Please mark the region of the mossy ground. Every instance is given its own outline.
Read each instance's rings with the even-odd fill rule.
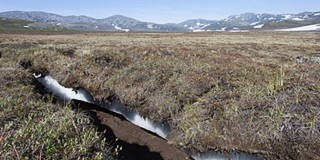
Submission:
[[[316,159],[320,158],[318,151],[320,144],[319,132],[320,126],[319,116],[320,96],[320,65],[312,62],[297,63],[294,57],[312,55],[320,52],[319,33],[289,33],[252,32],[248,33],[94,33],[66,35],[44,35],[0,34],[2,49],[1,68],[16,67],[16,63],[27,64],[25,68],[41,68],[48,71],[63,84],[70,87],[82,86],[89,90],[95,97],[102,100],[112,96],[146,116],[159,121],[168,121],[172,127],[172,132],[169,139],[174,145],[180,145],[202,151],[209,149],[234,150],[264,154],[270,158],[291,159]]]
[[[23,67],[27,67],[31,64],[26,61],[19,61],[19,53],[23,54],[27,48],[22,45],[16,45],[16,47],[5,47],[1,48],[0,68],[0,134],[0,159],[112,159],[112,146],[107,143],[102,135],[93,125],[89,117],[84,113],[73,111],[69,105],[65,105],[54,103],[54,98],[49,96],[44,97],[36,92],[32,80],[33,78],[31,73],[27,71]]]

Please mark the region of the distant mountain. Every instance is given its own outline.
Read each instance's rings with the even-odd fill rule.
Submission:
[[[200,19],[194,20],[188,20],[184,22],[180,23],[180,25],[189,29],[193,31],[232,31],[241,30],[264,29],[277,29],[281,28],[298,27],[313,24],[320,23],[320,12],[302,12],[304,13],[292,14],[269,14],[265,13],[261,14],[249,13],[245,13],[238,15],[233,15],[221,20],[217,21],[212,21]]]
[[[187,28],[192,31],[201,31],[206,30],[208,31],[207,27],[218,22],[219,21],[214,21],[202,19],[191,19],[186,21],[185,21],[178,24],[178,25],[182,27]]]
[[[150,32],[192,32],[215,31],[234,31],[258,29],[277,29],[293,27],[297,27],[319,23],[320,23],[320,12],[306,12],[295,14],[269,14],[265,13],[261,14],[249,13],[245,13],[238,15],[233,15],[221,20],[192,19],[176,24],[172,23],[164,24],[159,24],[151,22],[144,22],[128,17],[120,15],[116,15],[102,19],[97,19],[85,16],[62,16],[57,14],[38,11],[33,11],[29,12],[23,11],[11,11],[0,13],[0,17],[30,21],[33,21],[24,27],[37,28],[55,27],[83,31],[104,31],[135,32],[139,31]]]

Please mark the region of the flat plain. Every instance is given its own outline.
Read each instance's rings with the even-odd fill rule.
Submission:
[[[22,33],[0,33],[0,105],[1,134],[0,141],[0,154],[9,157],[21,156],[42,158],[40,156],[70,158],[81,156],[86,157],[103,158],[116,154],[112,149],[108,150],[101,134],[88,122],[88,118],[80,113],[72,113],[70,107],[62,107],[46,101],[44,97],[33,90],[32,73],[37,70],[49,74],[66,87],[82,87],[90,91],[95,98],[102,101],[117,99],[130,108],[138,111],[142,115],[161,122],[168,122],[172,130],[168,138],[169,143],[174,146],[187,148],[200,152],[211,149],[229,152],[233,150],[259,154],[268,159],[319,159],[320,136],[320,33],[306,32],[256,32],[234,33],[223,32],[201,33],[80,33],[52,34],[39,32],[30,34]],[[79,135],[77,141],[67,134],[60,148],[54,140],[71,129],[75,135]],[[55,124],[59,133],[46,134],[48,124]],[[35,136],[33,140],[23,142],[28,134]],[[58,154],[62,151],[66,153],[73,152],[67,157]],[[56,146],[48,146],[46,139]],[[42,139],[38,137],[43,134],[47,135]],[[66,118],[64,122],[56,119]],[[26,130],[31,127],[35,130]],[[74,122],[80,123],[74,126]]]

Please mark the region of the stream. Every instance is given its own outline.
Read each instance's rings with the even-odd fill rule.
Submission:
[[[86,90],[82,88],[78,89],[66,88],[58,83],[59,82],[49,75],[33,74],[36,79],[44,86],[45,86],[47,91],[57,98],[60,102],[68,102],[73,99],[82,101],[94,104],[113,112],[123,115],[127,120],[136,125],[147,130],[152,132],[165,139],[166,139],[170,131],[170,126],[168,123],[164,123],[156,122],[146,117],[146,118],[140,116],[138,112],[135,110],[128,109],[127,107],[120,102],[115,100],[108,104],[95,100],[93,96]],[[241,159],[250,160],[258,160],[263,159],[254,154],[251,154],[233,151],[228,158],[223,154],[219,152],[211,150],[200,154],[194,153],[186,149],[181,149],[186,153],[194,159],[199,160],[219,160],[232,158],[230,159],[235,160],[243,160]]]

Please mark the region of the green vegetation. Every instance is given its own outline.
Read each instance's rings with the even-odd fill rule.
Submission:
[[[295,62],[295,57],[319,53],[319,39],[317,33],[289,33],[252,32],[248,33],[93,33],[87,33],[71,35],[16,35],[0,34],[2,56],[0,66],[2,70],[6,68],[22,69],[18,63],[24,64],[25,68],[47,71],[65,86],[72,87],[82,86],[89,90],[96,98],[101,99],[114,96],[133,109],[137,109],[142,114],[156,120],[169,122],[172,127],[172,131],[169,138],[173,145],[180,145],[200,151],[208,149],[216,149],[229,151],[234,150],[263,154],[267,159],[320,159],[318,149],[320,145],[319,131],[320,127],[319,109],[320,103],[320,69],[319,64],[309,61],[302,63]],[[52,115],[47,112],[36,112],[45,114],[41,120],[34,118],[29,120],[27,115],[17,119],[21,124],[16,131],[21,130],[26,131],[25,125],[34,122],[45,122],[58,125],[56,131],[63,128],[73,129],[73,125],[60,125]],[[103,140],[93,131],[88,133],[90,145],[96,139],[96,146],[101,146]],[[62,112],[65,116],[66,122],[70,122],[67,117],[74,117],[74,124],[78,122],[76,117],[82,114],[67,114],[71,111],[67,108]],[[6,92],[1,92],[4,97],[19,95],[7,91],[13,90],[14,86],[6,85]],[[18,89],[24,95],[29,95],[28,100],[40,99],[32,97],[35,93]],[[3,82],[11,81],[16,74],[7,73],[13,77],[2,78]],[[2,105],[1,115],[10,107]],[[10,120],[4,120],[5,126],[10,127]],[[46,130],[45,126],[35,125],[40,130]],[[34,106],[47,106],[51,104],[40,102],[44,105],[31,105]],[[73,144],[74,139],[62,143]],[[39,141],[38,149],[46,141]],[[13,84],[31,84],[23,81]],[[18,73],[28,74],[24,70]],[[80,135],[78,139],[87,139]],[[83,155],[80,151],[74,155]],[[52,133],[53,138],[59,133]],[[57,143],[58,148],[63,144]],[[98,151],[95,155],[101,155]]]
[[[1,18],[0,16],[0,30],[29,30],[31,29],[24,26],[29,26],[27,25],[34,22],[22,20],[11,19]]]
[[[32,83],[32,75],[21,67],[16,59],[11,59],[18,54],[14,52],[15,50],[22,53],[28,53],[26,49],[11,47],[5,49],[0,51],[2,55],[0,59],[0,123],[0,159],[90,159],[111,159],[111,151],[112,147],[105,142],[105,138],[98,132],[96,128],[92,126],[90,118],[83,113],[77,113],[71,110],[70,105],[63,106],[51,103],[53,97],[43,97],[35,92]],[[22,66],[28,66],[27,64]]]
[[[11,33],[26,33],[28,34],[33,33],[35,34],[40,33],[47,34],[53,32],[57,32],[60,34],[76,33],[78,31],[68,29],[64,27],[53,25],[41,23],[38,23],[30,21],[29,21],[14,19],[0,18],[0,31],[6,33],[6,32]]]

